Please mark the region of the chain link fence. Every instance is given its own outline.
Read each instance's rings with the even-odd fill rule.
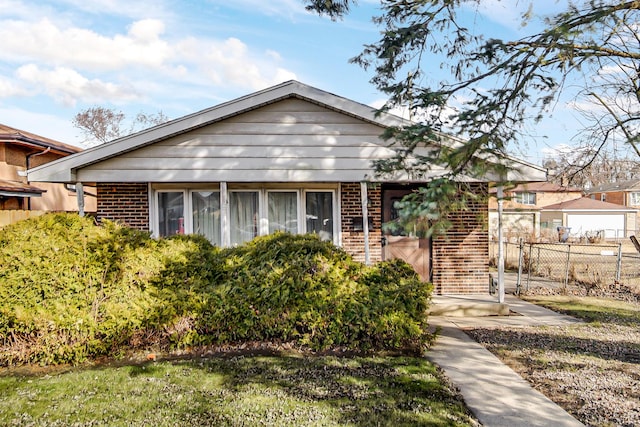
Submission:
[[[518,243],[504,242],[505,269],[518,272],[516,291],[527,291],[531,287],[548,286],[551,281],[565,289],[571,286],[584,287],[588,291],[594,288],[623,284],[631,288],[640,290],[640,254],[631,243],[599,244],[559,243],[530,243],[522,242]],[[493,262],[497,264],[498,242],[492,242],[490,249],[490,255]]]

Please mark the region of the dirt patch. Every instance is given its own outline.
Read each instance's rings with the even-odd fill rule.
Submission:
[[[475,329],[466,331],[472,338],[481,343],[541,392],[588,426],[640,426],[640,328],[636,322],[624,324],[597,322],[569,326],[545,327],[503,327],[491,329]]]

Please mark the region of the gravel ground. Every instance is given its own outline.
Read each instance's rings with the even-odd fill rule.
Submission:
[[[606,322],[588,323],[570,326],[481,329],[465,331],[473,338],[484,345],[541,392],[557,403],[587,426],[640,426],[640,322],[613,318]],[[550,290],[540,290],[539,294],[550,294]]]

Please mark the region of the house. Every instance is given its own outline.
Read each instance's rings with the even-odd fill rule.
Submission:
[[[640,209],[640,179],[634,179],[632,180],[622,181],[604,184],[593,188],[588,191],[588,195],[593,199],[616,204],[633,208],[637,210]],[[639,222],[634,225],[636,230],[640,229],[640,215],[636,218]]]
[[[569,234],[582,240],[592,238],[619,239],[629,237],[635,233],[635,228],[637,213],[635,209],[612,203],[604,202],[586,197],[553,204],[541,209],[541,222],[554,229],[558,227],[566,227],[570,228]]]
[[[441,174],[441,169],[419,179],[399,172],[392,176],[376,177],[371,161],[392,157],[395,151],[380,136],[386,127],[407,125],[407,121],[390,114],[377,114],[373,108],[295,81],[289,81],[137,133],[30,170],[30,180],[66,183],[97,183],[97,218],[121,221],[129,226],[151,231],[156,237],[180,233],[201,233],[216,245],[231,246],[280,229],[294,233],[316,233],[349,251],[356,259],[369,263],[392,257],[404,257],[425,279],[432,280],[438,293],[487,293],[489,276],[488,261],[487,204],[479,202],[468,211],[457,214],[448,235],[425,240],[406,236],[383,236],[382,223],[394,219],[394,202],[428,179]],[[514,159],[488,159],[513,166],[506,179],[518,181],[546,180],[545,170]],[[498,180],[494,175],[478,178],[465,177],[485,195],[489,182]]]
[[[537,240],[543,234],[548,234],[548,227],[553,226],[541,221],[540,212],[546,206],[570,200],[578,199],[583,196],[583,191],[578,188],[565,186],[551,182],[531,182],[520,184],[511,189],[505,190],[505,199],[503,203],[503,229],[507,240],[517,240],[521,238]],[[497,200],[491,197],[489,204],[489,222],[490,234],[493,239],[497,239],[498,217]],[[554,227],[552,232],[556,232]]]
[[[5,211],[0,220],[0,226],[13,221],[7,218],[18,219],[47,211],[77,211],[77,198],[71,187],[56,183],[39,183],[35,184],[27,180],[26,170],[80,152],[80,148],[63,143],[28,132],[0,124],[0,211]],[[86,197],[85,203],[88,211],[95,211],[95,198]]]

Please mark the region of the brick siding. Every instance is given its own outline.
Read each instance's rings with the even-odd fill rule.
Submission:
[[[484,294],[488,293],[489,267],[488,233],[487,228],[488,206],[486,202],[471,202],[469,209],[455,214],[450,218],[452,226],[444,236],[435,237],[432,244],[433,272],[433,281],[435,292],[439,294]],[[478,184],[478,191],[486,191],[486,184]]]
[[[149,230],[149,216],[148,187],[147,183],[97,183],[97,217],[99,221],[106,219],[119,222],[130,227],[141,230]]]
[[[343,183],[341,186],[341,199],[342,245],[346,251],[353,255],[354,259],[361,262],[365,261],[364,240],[364,232],[355,228],[361,227],[362,210],[361,201],[361,185],[358,181],[357,183]],[[369,201],[368,212],[370,224],[369,231],[369,237],[370,259],[372,263],[382,261],[382,234],[381,230],[382,222],[382,207],[381,186],[378,184],[368,184],[368,197]]]

